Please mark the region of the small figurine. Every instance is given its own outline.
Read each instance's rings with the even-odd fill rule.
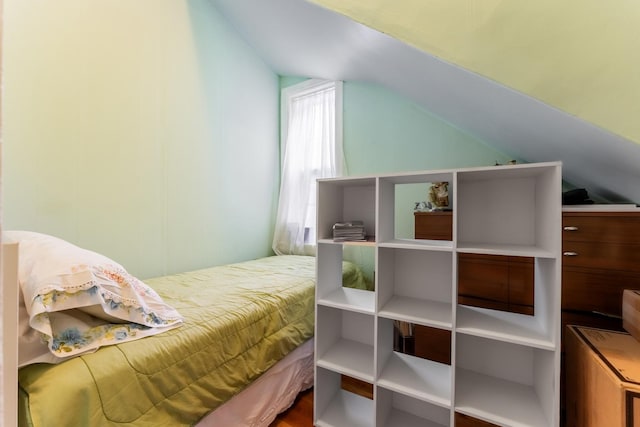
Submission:
[[[431,204],[436,208],[447,208],[449,205],[448,182],[435,182],[430,186],[428,197]]]

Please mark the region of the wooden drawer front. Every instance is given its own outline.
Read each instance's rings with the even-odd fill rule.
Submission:
[[[534,311],[534,258],[471,254],[459,254],[458,299],[459,303],[473,306],[532,315]]]
[[[455,415],[455,427],[499,427],[498,425],[485,421],[466,415],[456,412]]]
[[[640,289],[640,273],[625,272],[600,269],[593,269],[574,267],[564,264],[562,271],[562,309],[590,312],[599,312],[618,316],[622,316],[622,295],[624,289]]]
[[[459,297],[467,297],[482,300],[494,301],[503,304],[508,304],[509,291],[508,289],[509,271],[507,257],[498,257],[486,255],[464,254],[460,254],[458,268],[459,272],[458,283],[458,291]]]
[[[533,286],[534,264],[533,258],[515,257],[509,257],[509,305],[520,305],[533,307],[534,303],[533,296]]]
[[[419,325],[414,325],[414,330],[415,356],[435,361],[441,363],[451,365],[451,331]]]
[[[341,375],[341,388],[345,390],[361,396],[371,400],[373,399],[373,385],[364,381],[345,375]]]
[[[563,265],[631,271],[640,272],[640,244],[636,245],[593,242],[571,242],[563,242]]]
[[[415,226],[415,239],[441,240],[452,240],[452,212],[414,212]]]
[[[640,212],[615,212],[579,213],[565,212],[563,215],[563,241],[604,242],[608,242],[620,244],[629,244],[640,245]]]

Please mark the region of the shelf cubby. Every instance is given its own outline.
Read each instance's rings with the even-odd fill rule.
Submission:
[[[367,236],[376,236],[376,208],[376,178],[365,178],[329,179],[320,180],[318,188],[318,210],[317,214],[318,240],[333,239],[333,225],[338,222],[359,220],[363,222]]]
[[[457,305],[456,318],[456,331],[461,333],[526,345],[543,349],[551,350],[556,347],[559,339],[558,335],[560,304],[560,284],[557,280],[559,265],[555,259],[536,259],[534,266],[534,308],[535,312],[533,316],[475,307]]]
[[[340,427],[344,426],[363,427],[370,427],[374,425],[375,408],[373,400],[369,399],[348,391],[341,389],[340,374],[332,371],[317,367],[315,372],[316,384],[314,391],[314,425],[317,427]]]
[[[457,238],[459,250],[478,251],[502,255],[553,257],[560,242],[560,234],[556,232],[561,220],[561,209],[558,189],[561,184],[561,173],[556,163],[507,166],[460,171],[457,176]]]
[[[427,173],[410,173],[394,175],[381,176],[379,183],[379,234],[378,239],[381,243],[410,241],[417,246],[423,243],[413,239],[413,233],[403,229],[413,224],[413,207],[411,203],[427,201],[430,184],[445,181],[449,183],[449,199],[451,204],[453,203],[454,179],[454,174],[450,171],[436,171]]]
[[[451,385],[452,379],[451,366],[410,355],[393,351],[393,320],[378,318],[377,351],[378,377],[377,384],[386,388],[422,401],[446,408],[451,407]]]
[[[527,346],[502,342],[458,333],[456,337],[455,400],[455,411],[500,425],[519,426],[541,426],[557,425],[558,401],[552,390],[557,390],[558,377],[556,368],[557,358],[556,352]]]
[[[323,243],[319,242],[317,248],[318,253],[317,262],[317,273],[316,302],[320,305],[339,308],[364,313],[374,314],[375,294],[370,291],[345,287],[343,285],[343,277],[342,273],[343,259],[343,244]]]
[[[430,404],[403,394],[378,386],[377,393],[376,425],[383,427],[446,427],[450,426],[450,411],[446,408]]]
[[[382,317],[448,329],[452,328],[452,253],[436,251],[419,251],[407,249],[380,247],[378,251],[378,272],[377,277],[378,315]]]
[[[374,378],[374,316],[325,306],[317,306],[316,315],[317,322],[316,339],[316,364],[321,367],[372,383]]]

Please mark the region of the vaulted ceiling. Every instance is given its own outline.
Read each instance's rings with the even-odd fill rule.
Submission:
[[[412,100],[437,116],[478,137],[497,149],[528,162],[562,160],[564,179],[575,186],[588,189],[589,193],[607,201],[640,203],[640,145],[516,90],[450,63],[355,21],[343,15],[302,0],[211,0],[225,17],[278,74],[375,83],[388,88]]]

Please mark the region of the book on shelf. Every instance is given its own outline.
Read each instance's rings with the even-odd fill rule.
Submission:
[[[333,240],[337,242],[344,241],[366,241],[366,235],[364,225],[362,221],[349,221],[347,222],[338,222],[333,225]]]

